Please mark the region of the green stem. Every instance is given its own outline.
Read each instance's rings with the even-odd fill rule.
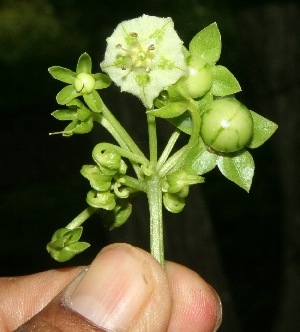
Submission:
[[[102,113],[104,117],[110,125],[111,129],[110,133],[111,133],[114,138],[116,133],[117,138],[123,142],[118,142],[122,147],[127,149],[138,155],[145,157],[143,153],[139,148],[125,129],[104,104],[103,103],[102,112]]]
[[[179,150],[174,153],[163,165],[160,170],[160,175],[163,176],[172,169],[172,171],[175,171],[179,169],[193,146],[196,144],[199,138],[200,126],[200,118],[198,114],[198,112],[197,105],[193,103],[190,104],[190,109],[188,110],[192,119],[192,128],[191,135],[187,144]]]
[[[174,153],[163,165],[160,169],[159,171],[159,175],[162,177],[164,177],[169,171],[175,167],[175,165],[181,164],[180,160],[181,161],[184,161],[184,157],[186,156],[187,145],[185,145],[179,150]]]
[[[95,213],[98,209],[99,208],[89,207],[83,211],[69,223],[66,227],[67,228],[71,230],[76,228],[78,227],[86,220]]]
[[[147,195],[149,207],[150,217],[150,243],[151,253],[156,260],[164,267],[165,263],[164,258],[164,250],[163,227],[162,200],[162,183],[160,178],[157,173],[151,175],[148,181],[148,186]]]
[[[95,116],[95,118],[94,119],[108,131],[120,146],[121,147],[129,151],[131,151],[127,143],[123,138],[121,135],[109,121],[103,116],[99,114],[99,116]],[[134,170],[136,174],[139,179],[143,178],[143,175],[141,171],[140,166],[133,161],[131,159],[131,163]],[[141,155],[139,156],[146,158],[142,152],[138,154]],[[136,150],[135,153],[137,152]]]
[[[135,154],[128,150],[110,143],[106,143],[105,142],[97,144],[93,150],[93,154],[101,153],[102,151],[107,150],[115,152],[121,156],[126,158],[137,163],[147,165],[149,162],[149,160],[143,156]]]
[[[157,142],[156,123],[155,116],[147,114],[148,131],[149,139],[149,146],[150,162],[150,166],[149,164],[150,169],[154,169],[156,167],[157,159]]]
[[[179,138],[180,134],[179,130],[175,130],[177,131],[174,131],[169,140],[158,161],[156,168],[158,172],[162,166],[163,167],[164,164],[168,158],[178,138]]]
[[[147,189],[146,188],[145,182],[141,180],[138,180],[130,176],[126,175],[123,175],[120,177],[121,181],[120,183],[124,183],[128,187],[132,188],[136,191],[146,192]]]

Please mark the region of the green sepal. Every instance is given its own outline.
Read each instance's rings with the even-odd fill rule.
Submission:
[[[47,69],[53,78],[68,84],[73,84],[74,81],[76,76],[76,73],[66,68],[65,68],[58,66],[53,66]]]
[[[227,96],[241,91],[241,88],[239,83],[232,73],[225,67],[223,66],[217,65],[219,66],[213,66],[211,69],[213,73],[213,83],[210,92],[215,96]]]
[[[121,226],[127,221],[130,216],[132,212],[132,204],[128,201],[129,200],[119,199],[114,209],[110,211],[107,212],[104,216],[105,223],[109,230],[112,230]]]
[[[101,98],[98,93],[94,90],[91,93],[83,95],[84,100],[93,112],[97,112],[97,113],[101,112],[103,106],[103,102]]]
[[[95,73],[97,74],[92,74],[92,75],[96,82],[95,85],[94,89],[96,90],[99,89],[103,89],[109,87],[111,85],[112,81],[108,75],[100,73]]]
[[[73,85],[69,85],[65,87],[57,94],[56,99],[57,103],[61,105],[63,105],[67,104],[72,100],[77,97],[81,95],[80,93],[76,92],[75,87],[74,89]]]
[[[78,242],[82,234],[82,227],[78,227],[74,229],[63,228],[56,231],[53,236],[50,243],[49,242],[47,246],[47,250],[54,259],[60,262],[63,262],[68,260],[80,253],[86,249],[91,245],[85,242]]]
[[[79,108],[76,115],[77,119],[83,122],[88,121],[91,116],[91,111],[89,109],[85,108]]]
[[[82,73],[86,73],[90,74],[92,69],[92,62],[90,56],[85,52],[79,57],[76,69],[76,72],[77,74]]]
[[[61,249],[57,250],[51,248],[48,244],[47,249],[49,253],[56,261],[60,262],[64,262],[69,260],[75,256],[75,255],[79,254],[85,250],[89,247],[90,247],[90,244],[86,242],[76,242],[78,243],[73,243]]]
[[[188,103],[185,101],[179,101],[177,102],[172,102],[158,109],[147,111],[147,114],[149,114],[157,117],[166,119],[178,117],[186,111],[188,107]]]
[[[55,117],[55,119],[65,121],[65,120],[69,120],[72,121],[77,119],[77,110],[75,109],[63,109],[61,110],[57,110],[51,113],[51,115]]]
[[[250,142],[247,146],[247,147],[252,148],[256,148],[260,146],[272,136],[276,130],[277,130],[278,126],[277,124],[258,114],[253,111],[250,111],[253,119],[254,129],[252,138]]]
[[[189,45],[189,50],[192,55],[198,56],[203,58],[208,64],[213,65],[219,60],[221,52],[221,36],[218,28],[216,23],[212,23],[194,36]]]
[[[116,207],[115,195],[109,192],[99,192],[95,190],[92,190],[88,192],[86,202],[91,206],[97,208],[101,208],[107,210],[112,210]]]
[[[207,173],[213,169],[217,164],[217,155],[208,151],[205,145],[202,140],[198,140],[197,144],[194,145],[189,152],[182,167],[188,171],[200,175]]]
[[[69,137],[73,135],[74,133],[74,131],[77,126],[79,121],[77,119],[73,121],[64,129],[64,130],[62,134],[65,137]]]
[[[218,156],[217,160],[217,164],[219,169],[224,176],[238,185],[244,189],[249,192],[251,186],[255,168],[254,161],[250,153],[247,150],[243,149],[239,151],[239,152],[222,156]]]
[[[77,121],[75,128],[73,129],[73,133],[78,134],[84,134],[88,133],[92,130],[93,126],[93,119],[92,117],[87,120],[88,121],[80,122],[82,121]],[[67,130],[67,129],[68,128],[64,129]]]
[[[174,194],[170,193],[166,192],[168,193],[163,193],[163,203],[166,209],[170,212],[174,213],[178,213],[182,211],[185,205],[185,199],[184,197],[180,197],[178,194]]]

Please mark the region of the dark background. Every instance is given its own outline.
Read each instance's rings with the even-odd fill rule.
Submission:
[[[109,233],[97,218],[91,218],[84,227],[84,240],[91,243],[91,248],[70,262],[62,264],[51,259],[45,249],[54,231],[64,226],[86,207],[85,198],[89,187],[87,182],[79,173],[81,165],[91,163],[91,151],[96,142],[109,140],[109,136],[97,127],[92,135],[67,137],[49,136],[49,132],[62,130],[65,124],[57,121],[49,114],[58,108],[54,97],[63,84],[53,80],[47,72],[48,67],[57,64],[74,70],[79,55],[87,51],[93,59],[93,72],[98,72],[106,44],[105,40],[120,21],[142,15],[171,16],[180,37],[187,44],[200,29],[216,21],[221,32],[223,46],[220,64],[227,66],[237,77],[244,91],[236,97],[250,108],[278,123],[280,128],[273,138],[260,148],[251,152],[255,160],[256,170],[250,194],[225,179],[216,169],[207,175],[205,184],[198,188],[193,188],[184,213],[176,218],[166,213],[166,258],[189,266],[205,277],[220,293],[224,306],[224,322],[220,331],[266,331],[291,332],[300,330],[299,315],[293,313],[300,309],[299,225],[300,221],[298,184],[299,140],[299,34],[299,6],[296,2],[246,1],[172,1],[150,0],[146,2],[129,1],[31,0],[27,1],[0,1],[0,112],[1,116],[0,145],[1,166],[0,189],[0,276],[29,274],[47,269],[80,264],[89,264],[96,253],[106,244],[117,241],[125,241],[148,249],[148,237],[147,208],[137,208],[131,221],[120,229]],[[147,138],[144,125],[145,121],[140,103],[127,94],[120,95],[113,86],[102,94],[103,98],[146,152]],[[136,113],[142,116],[139,124]],[[142,199],[135,204],[146,204]]]

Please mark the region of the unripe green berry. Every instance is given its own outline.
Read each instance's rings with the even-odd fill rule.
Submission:
[[[95,80],[91,74],[85,73],[79,73],[76,77],[74,83],[75,90],[80,93],[86,93],[88,94],[92,92],[95,86]]]
[[[242,104],[238,101],[232,98],[222,98],[224,99],[219,99],[212,102],[209,107],[202,116],[202,120],[200,132],[202,138],[207,145],[218,152],[235,152],[247,145],[251,139],[253,132],[253,120],[250,111]]]
[[[209,91],[213,82],[213,75],[210,66],[200,57],[192,56],[188,58],[187,62],[189,73],[185,80],[187,88],[192,98],[198,98],[202,96]]]

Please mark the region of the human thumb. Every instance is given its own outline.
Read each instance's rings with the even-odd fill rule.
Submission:
[[[151,255],[141,249],[125,244],[114,244],[103,249],[97,256],[88,269],[84,271],[43,309],[26,323],[19,327],[16,331],[62,331],[66,332],[93,331],[166,331],[168,326],[171,314],[171,296],[166,275],[161,267]]]

